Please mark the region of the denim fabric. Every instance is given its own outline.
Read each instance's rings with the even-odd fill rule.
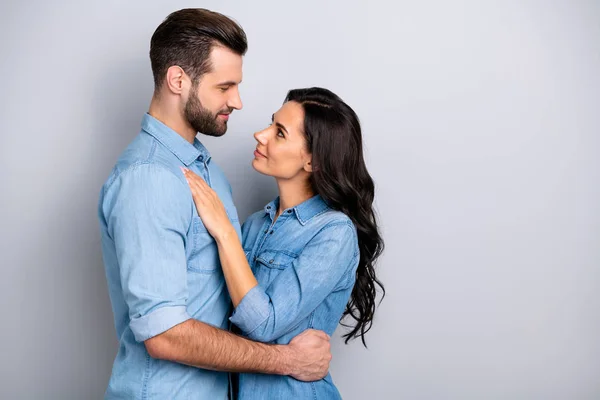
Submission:
[[[220,328],[227,328],[231,307],[220,265],[216,244],[205,228],[196,211],[187,182],[180,169],[183,165],[203,177],[217,193],[224,204],[232,223],[241,235],[236,208],[233,204],[230,185],[219,167],[212,161],[209,153],[197,139],[192,145],[175,132],[146,113],[143,119],[141,132],[122,154],[101,191],[99,209],[103,257],[119,347],[106,393],[105,399],[226,399],[228,390],[228,374],[200,369],[150,357],[143,342],[191,318],[197,319]]]
[[[355,227],[345,214],[330,209],[320,196],[316,196],[293,208],[285,210],[273,223],[279,202],[279,198],[267,205],[264,210],[253,214],[245,223],[242,229],[244,251],[259,284],[248,292],[236,308],[230,319],[249,338],[263,342],[286,344],[295,336],[309,328],[323,330],[331,336],[338,324],[352,291],[359,259],[358,241]],[[329,373],[323,380],[308,383],[298,381],[290,377],[259,374],[238,374],[239,399],[341,399]]]

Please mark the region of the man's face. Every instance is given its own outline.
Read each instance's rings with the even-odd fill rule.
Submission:
[[[184,111],[185,117],[195,131],[212,136],[221,136],[226,133],[229,116],[234,109],[238,110],[242,108],[242,104],[239,93],[239,85],[242,80],[242,57],[227,48],[220,46],[213,46],[210,57],[212,70],[205,74],[191,86],[188,98],[185,104]]]

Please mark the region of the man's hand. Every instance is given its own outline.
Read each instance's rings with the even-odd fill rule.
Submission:
[[[330,337],[325,332],[316,330],[309,329],[300,334],[292,339],[288,345],[291,355],[290,360],[290,376],[301,381],[313,381],[322,379],[327,375],[332,357],[330,350]]]

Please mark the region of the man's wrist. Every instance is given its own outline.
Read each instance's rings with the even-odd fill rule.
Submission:
[[[275,352],[275,369],[273,373],[279,375],[292,375],[293,369],[294,351],[291,346],[287,345],[275,345],[271,347],[273,347]]]

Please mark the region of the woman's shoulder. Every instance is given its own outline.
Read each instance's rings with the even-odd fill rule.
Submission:
[[[321,225],[324,227],[339,225],[347,225],[354,228],[354,224],[348,215],[342,212],[328,207],[324,212],[316,216],[315,221],[317,225]]]
[[[312,232],[310,241],[318,243],[325,242],[342,252],[337,255],[343,259],[343,254],[347,254],[347,257],[356,257],[359,253],[358,235],[356,227],[350,218],[343,212],[331,209],[314,218],[311,228]]]
[[[312,225],[312,230],[318,235],[336,235],[345,236],[357,240],[357,231],[354,223],[345,213],[328,208],[327,211],[315,217]]]

